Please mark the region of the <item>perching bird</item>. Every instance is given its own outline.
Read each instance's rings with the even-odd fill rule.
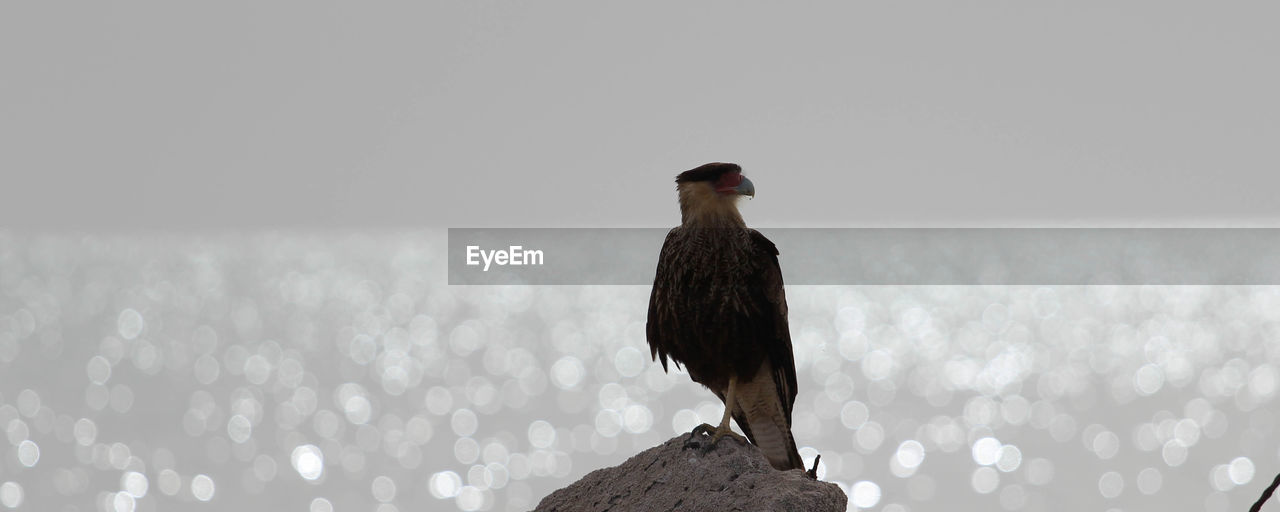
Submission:
[[[666,371],[668,358],[685,367],[692,379],[713,391],[726,405],[720,426],[700,425],[693,434],[713,431],[712,444],[727,436],[742,439],[730,429],[728,418],[732,417],[749,440],[761,449],[772,466],[780,470],[805,469],[790,429],[797,384],[783,283],[775,245],[760,233],[746,226],[735,204],[741,195],[754,196],[754,184],[742,175],[740,166],[730,163],[710,163],[682,173],[676,177],[682,223],[669,231],[662,248],[650,299],[646,332],[653,359],[660,359]]]

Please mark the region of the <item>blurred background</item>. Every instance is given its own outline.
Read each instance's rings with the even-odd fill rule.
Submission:
[[[548,492],[720,415],[718,400],[679,373],[663,374],[649,359],[642,334],[648,287],[451,287],[445,284],[445,227],[664,227],[678,222],[672,176],[707,161],[738,161],[758,187],[743,213],[752,226],[1275,226],[1280,105],[1275,4],[1076,2],[1069,7],[988,2],[943,5],[819,3],[785,7],[755,2],[609,4],[594,2],[220,2],[201,5],[131,0],[111,3],[8,2],[0,5],[0,424],[0,509],[122,512],[160,510],[529,510]],[[1277,287],[864,287],[788,287],[800,385],[794,425],[806,460],[821,452],[823,477],[847,488],[851,508],[897,512],[952,507],[1017,510],[1244,509],[1280,468],[1274,399],[1278,387]]]
[[[219,235],[0,235],[0,423],[6,435],[0,477],[0,506],[25,510],[133,511],[168,510],[529,510],[547,493],[721,415],[719,400],[679,371],[667,374],[649,358],[644,332],[648,286],[447,286],[442,231],[421,232]],[[840,484],[850,495],[850,509],[901,511],[955,506],[991,510],[1142,510],[1156,508],[1240,510],[1256,499],[1280,464],[1275,399],[1280,382],[1280,286],[791,286],[787,291],[800,387],[793,428],[806,461],[821,453],[820,477]]]

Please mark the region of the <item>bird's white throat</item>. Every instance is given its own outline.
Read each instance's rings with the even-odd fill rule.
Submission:
[[[682,225],[692,227],[745,227],[745,223],[737,207],[736,203],[740,196],[732,195],[727,196],[717,193],[710,183],[703,182],[681,183],[678,188],[680,205],[682,216]]]

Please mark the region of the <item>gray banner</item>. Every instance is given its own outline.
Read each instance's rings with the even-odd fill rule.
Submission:
[[[1154,285],[1280,285],[1280,229],[1262,228],[781,228],[759,230],[778,245],[784,278],[788,284],[812,285],[1073,285],[1077,284]],[[659,252],[669,228],[450,228],[448,233],[450,285],[542,284],[585,285],[651,285]]]

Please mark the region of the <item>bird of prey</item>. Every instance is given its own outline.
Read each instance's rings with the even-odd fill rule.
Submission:
[[[692,434],[712,433],[712,446],[726,435],[742,441],[729,427],[731,416],[749,440],[760,448],[772,466],[780,470],[805,469],[791,432],[792,409],[797,392],[797,379],[787,319],[787,308],[776,246],[759,232],[746,226],[735,204],[741,196],[754,196],[754,184],[741,174],[741,166],[730,163],[710,163],[679,174],[676,178],[682,223],[669,232],[662,247],[650,299],[646,334],[652,357],[667,369],[669,359],[684,366],[692,379],[713,391],[726,406],[719,426],[699,425]]]

